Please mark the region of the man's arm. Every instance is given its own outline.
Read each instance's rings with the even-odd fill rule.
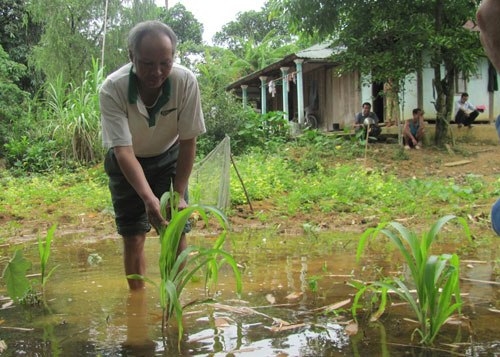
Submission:
[[[179,145],[179,153],[177,161],[176,174],[174,181],[174,191],[180,194],[180,199],[179,208],[183,208],[186,206],[186,202],[184,200],[184,196],[187,189],[189,179],[193,166],[195,160],[196,150],[196,138],[191,138],[193,139],[180,140]]]
[[[143,170],[134,153],[132,146],[118,146],[113,148],[116,159],[126,179],[144,202],[147,215],[150,222],[157,227],[164,223],[161,215],[159,199],[156,197],[147,181]]]
[[[409,136],[411,139],[412,137],[411,131],[410,129],[409,120],[406,120],[403,128],[403,134],[405,134]]]

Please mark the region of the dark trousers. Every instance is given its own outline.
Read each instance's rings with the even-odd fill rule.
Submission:
[[[455,117],[455,123],[459,124],[463,124],[465,126],[470,126],[474,120],[478,117],[479,113],[479,111],[475,110],[468,115],[463,111],[459,109]]]

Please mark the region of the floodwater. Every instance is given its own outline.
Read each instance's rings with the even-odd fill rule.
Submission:
[[[58,236],[56,231],[49,266],[59,265],[46,285],[45,305],[29,307],[8,304],[6,300],[0,302],[0,350],[2,356],[287,356],[500,356],[500,259],[498,237],[485,237],[481,243],[470,244],[455,238],[446,238],[446,245],[435,246],[436,250],[459,253],[462,263],[461,276],[466,279],[461,282],[466,320],[460,325],[445,325],[432,349],[422,349],[410,338],[416,326],[407,319],[415,319],[409,308],[400,305],[389,307],[379,321],[370,323],[362,315],[358,334],[350,337],[345,330],[351,317],[349,303],[356,291],[346,283],[355,279],[365,281],[405,271],[398,255],[387,243],[371,245],[359,264],[355,261],[356,238],[311,235],[300,237],[277,236],[260,232],[232,236],[226,247],[235,257],[241,268],[243,280],[243,294],[237,298],[231,269],[223,269],[220,275],[214,304],[196,305],[185,310],[183,321],[184,329],[179,350],[177,344],[178,335],[175,323],[171,323],[163,337],[158,292],[151,284],[142,293],[130,294],[123,274],[121,241],[117,238],[91,242],[80,236]],[[154,236],[147,239],[148,277],[155,281],[159,280],[157,265],[159,242]],[[186,289],[181,299],[184,303],[204,297],[203,281],[193,281]],[[33,272],[39,271],[36,261],[37,244],[25,244],[23,248],[26,257],[34,262]],[[191,243],[203,245],[212,243],[210,237],[190,237]],[[0,252],[2,257],[10,256],[13,247],[4,247]],[[325,308],[338,303],[335,311]],[[5,290],[0,290],[0,295],[6,295]]]

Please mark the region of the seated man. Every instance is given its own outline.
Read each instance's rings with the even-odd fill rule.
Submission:
[[[422,145],[422,141],[424,136],[424,126],[425,124],[423,114],[425,113],[419,108],[415,108],[412,113],[413,115],[412,119],[406,120],[403,130],[404,149],[408,149],[413,148],[420,149]]]
[[[371,112],[371,103],[365,102],[362,106],[362,111],[356,114],[354,124],[354,126],[356,133],[363,131],[363,138],[366,138],[366,129],[369,129],[368,136],[371,138],[378,138],[381,133],[381,129],[378,124],[379,122],[378,116],[373,112]]]
[[[461,94],[460,99],[456,102],[455,113],[455,123],[457,123],[459,128],[463,125],[470,128],[472,123],[477,117],[479,114],[479,112],[474,105],[473,105],[468,101],[469,95],[465,92]]]

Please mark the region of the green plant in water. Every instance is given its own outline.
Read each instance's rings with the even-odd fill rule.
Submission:
[[[8,296],[13,300],[21,302],[28,305],[36,305],[39,301],[39,295],[32,284],[26,276],[28,270],[32,267],[32,263],[23,256],[22,250],[19,249],[14,252],[13,256],[7,263],[4,269],[2,276],[6,283]],[[53,267],[47,274],[47,267],[51,249],[51,245],[57,225],[54,224],[48,231],[45,238],[38,237],[38,247],[41,270],[41,281],[42,293],[47,282],[57,266]]]
[[[408,303],[416,316],[419,324],[412,336],[417,332],[420,336],[420,343],[426,345],[432,345],[445,321],[456,311],[461,312],[461,303],[459,281],[459,257],[455,254],[449,254],[431,255],[430,249],[443,225],[455,217],[463,227],[469,240],[471,240],[471,235],[465,219],[451,215],[447,215],[439,219],[420,239],[414,232],[410,231],[398,222],[384,223],[375,228],[371,228],[364,232],[358,245],[357,254],[358,262],[369,237],[374,237],[379,233],[383,233],[398,249],[402,255],[409,270],[416,292],[416,297],[410,290],[410,286],[399,278],[387,278],[367,285],[353,284],[358,289],[352,308],[352,313],[355,319],[357,310],[360,306],[359,301],[366,291],[376,291],[382,294],[379,309],[375,314],[380,316],[385,308],[387,292],[393,292]],[[387,229],[386,226],[391,226],[394,230]]]
[[[215,207],[198,204],[193,204],[181,210],[177,209],[178,195],[171,190],[162,195],[160,202],[162,214],[164,218],[170,217],[168,225],[159,229],[159,237],[161,248],[160,252],[159,265],[161,280],[159,284],[143,276],[135,274],[126,276],[131,279],[141,279],[156,286],[159,290],[160,300],[160,305],[163,311],[162,328],[164,332],[166,324],[171,317],[175,315],[179,335],[178,339],[179,349],[183,330],[182,315],[185,307],[210,301],[210,299],[192,301],[182,307],[180,299],[183,290],[198,271],[205,268],[205,287],[216,285],[219,270],[225,262],[230,265],[234,273],[237,293],[240,294],[242,289],[241,275],[234,259],[230,254],[222,249],[227,233],[227,220],[224,214]],[[177,256],[177,252],[184,228],[190,217],[194,212],[198,213],[203,220],[208,224],[209,214],[217,219],[223,230],[211,248],[189,246]],[[167,216],[167,208],[171,210]]]
[[[31,287],[30,281],[26,276],[27,271],[31,268],[31,262],[24,257],[21,249],[17,249],[14,253],[12,257],[7,263],[3,271],[2,277],[6,284],[7,289],[7,293],[12,300],[19,301],[30,291]]]
[[[39,235],[38,240],[38,247],[41,269],[41,281],[42,291],[43,291],[48,280],[52,274],[58,266],[53,267],[47,274],[47,265],[50,254],[51,249],[51,245],[57,225],[54,223],[48,231],[44,241]]]

